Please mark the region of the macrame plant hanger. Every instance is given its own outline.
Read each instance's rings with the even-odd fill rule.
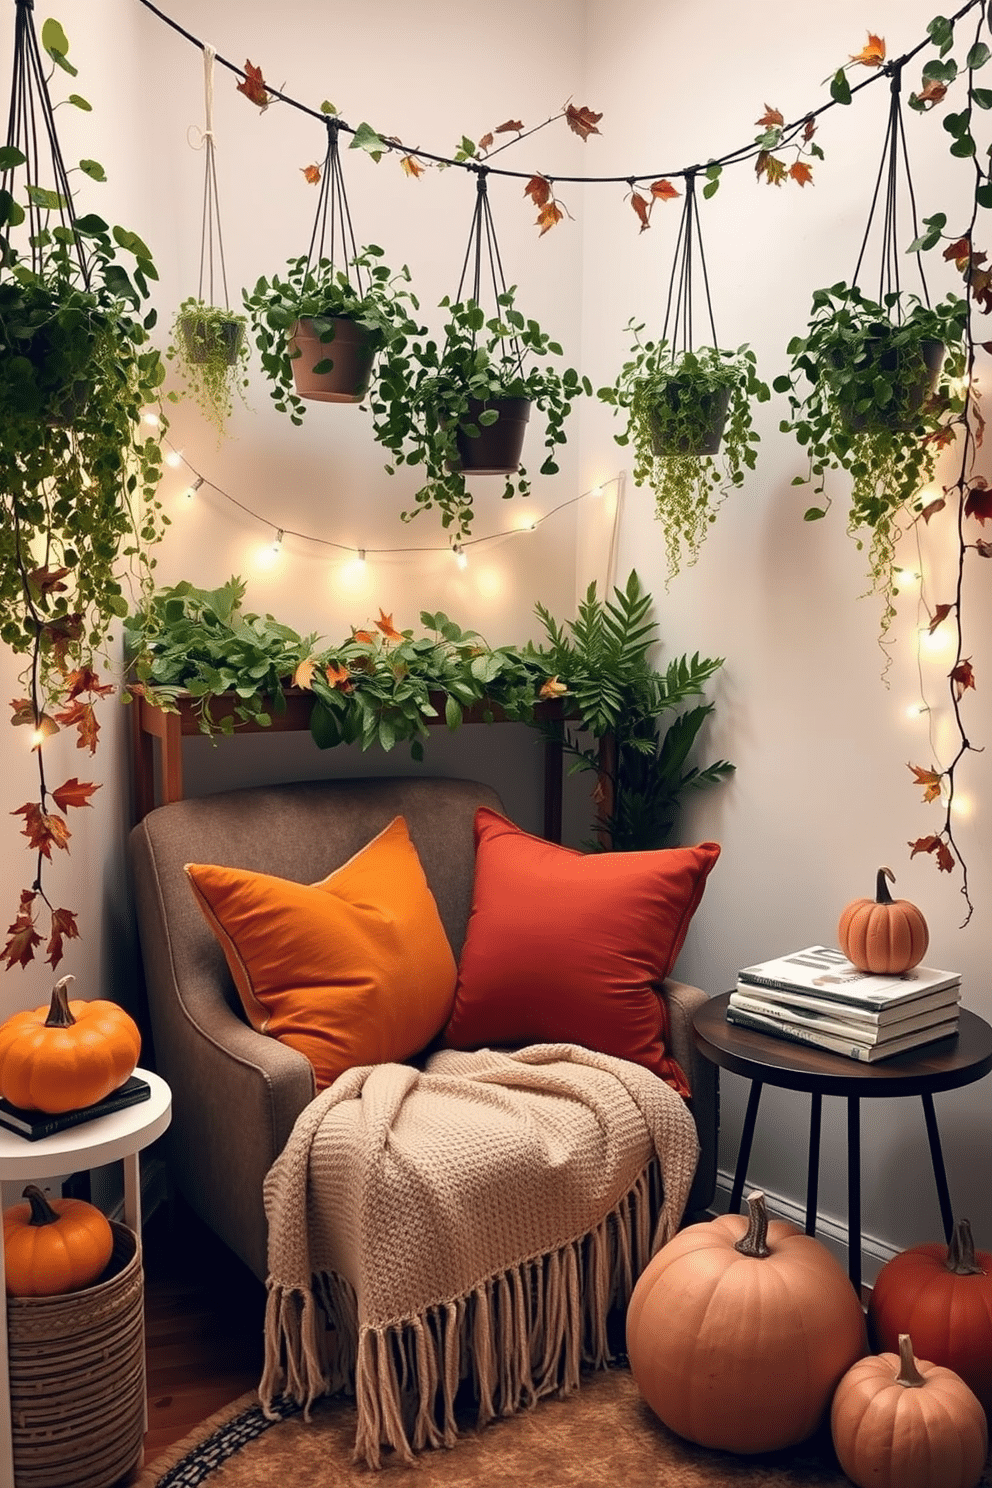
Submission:
[[[306,263],[307,273],[325,258],[333,267],[348,273],[360,297],[364,292],[360,265],[356,262],[358,251],[345,186],[339,146],[340,120],[329,116],[326,121],[327,135],[327,148],[321,175],[320,190]],[[338,253],[343,261],[339,263]]]
[[[685,174],[685,196],[669,282],[662,336],[669,341],[670,357],[674,364],[679,352],[693,351],[693,301],[695,289],[694,265],[697,258],[701,275],[708,321],[714,349],[718,347],[704,250],[695,195],[695,168]]]
[[[884,180],[885,192],[882,216],[883,223],[878,302],[884,304],[886,294],[900,293],[898,217],[899,164],[902,160],[911,212],[914,242],[919,235],[916,205],[901,107],[902,60],[891,63],[890,104],[885,140],[866,227],[852,281],[855,286],[862,268]],[[930,308],[930,299],[920,251],[915,254],[925,303]],[[893,307],[897,324],[903,319],[902,299],[896,298]]]
[[[213,115],[215,48],[206,44],[203,49],[204,69],[204,127],[201,133],[201,145],[204,150],[204,180],[198,289],[197,299],[215,306],[215,262],[219,270],[225,309],[230,307],[221,224]]]
[[[7,266],[17,257],[4,230],[27,222],[32,270],[40,273],[43,262],[42,235],[46,232],[61,239],[75,259],[83,287],[90,288],[90,268],[83,241],[77,228],[68,176],[59,142],[40,49],[33,18],[33,0],[17,0],[13,68],[6,146],[24,158],[5,165],[0,178],[0,262]],[[13,197],[14,173],[22,162],[26,169],[26,210]],[[42,137],[47,140],[55,189],[42,185]],[[57,214],[57,227],[51,227],[51,214]]]
[[[461,303],[468,273],[471,268],[471,299],[481,307],[483,293],[492,292],[495,314],[502,319],[504,306],[499,302],[508,292],[487,189],[488,167],[474,167],[477,177],[475,202],[467,247],[455,299]],[[518,339],[515,335],[510,338],[513,359],[522,378],[523,374],[523,353]],[[473,330],[473,345],[477,335]]]

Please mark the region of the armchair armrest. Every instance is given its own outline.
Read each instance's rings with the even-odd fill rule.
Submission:
[[[701,1149],[699,1162],[686,1207],[686,1218],[691,1221],[696,1212],[707,1209],[712,1202],[716,1187],[717,1149],[719,1126],[719,1092],[717,1067],[703,1057],[696,1047],[692,1022],[695,1011],[708,1000],[708,994],[698,988],[670,979],[664,984],[663,993],[669,1013],[670,1051],[685,1072],[692,1094],[692,1109],[697,1127]]]

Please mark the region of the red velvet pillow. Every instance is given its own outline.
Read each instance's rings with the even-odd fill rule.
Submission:
[[[481,807],[475,817],[476,864],[472,908],[460,962],[454,1008],[443,1037],[447,1047],[515,1046],[536,1042],[570,1042],[636,1062],[655,1072],[685,1096],[690,1092],[682,1069],[666,1052],[668,1033],[667,1008],[658,991],[673,967],[721,847],[715,843],[646,852],[583,854],[529,835],[491,809]]]

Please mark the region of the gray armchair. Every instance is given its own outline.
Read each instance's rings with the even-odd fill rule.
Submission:
[[[252,1029],[245,1019],[221,949],[196,904],[183,868],[188,861],[211,862],[313,883],[353,856],[397,814],[405,817],[457,960],[465,937],[474,873],[473,818],[480,804],[503,810],[496,793],[476,782],[444,779],[380,778],[266,786],[180,801],[151,812],[131,832],[131,863],[156,1068],[173,1091],[173,1121],[167,1138],[170,1175],[190,1206],[263,1281],[267,1271],[267,1229],[263,1201],[263,1178],[284,1145],[299,1114],[316,1093],[312,1068],[300,1053]],[[715,1187],[717,1127],[716,1069],[695,1052],[690,1020],[706,993],[670,980],[663,989],[670,1015],[672,1052],[688,1076],[702,1151],[687,1209],[691,1214],[709,1206]]]

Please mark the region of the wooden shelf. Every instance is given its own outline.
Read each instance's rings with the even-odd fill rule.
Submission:
[[[199,736],[198,700],[184,694],[177,699],[177,712],[166,711],[150,703],[141,693],[132,689],[132,747],[134,820],[139,821],[156,806],[176,802],[184,797],[182,745],[184,737]],[[544,837],[555,842],[561,841],[563,753],[559,740],[548,737],[544,745]],[[315,696],[296,687],[285,690],[286,711],[272,714],[272,722],[267,728],[237,720],[234,737],[252,734],[308,731]],[[235,717],[236,698],[232,696],[218,698],[212,705],[212,716],[218,720]],[[556,700],[537,704],[536,716],[548,722],[564,717],[561,703]],[[444,725],[444,695],[430,695],[439,716],[426,722],[431,725]],[[482,705],[465,712],[464,724],[485,723]],[[511,722],[498,709],[492,708],[492,724]]]

